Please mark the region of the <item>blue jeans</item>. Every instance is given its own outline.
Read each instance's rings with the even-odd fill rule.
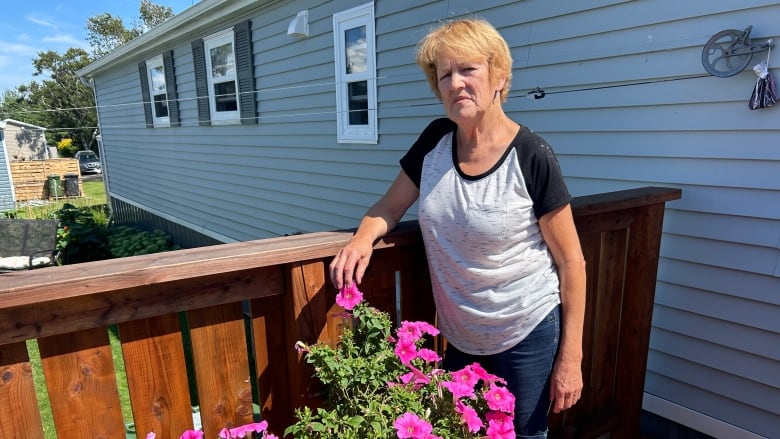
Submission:
[[[513,347],[501,353],[486,356],[465,354],[448,343],[442,366],[445,370],[456,371],[476,361],[490,373],[505,379],[507,383],[507,389],[516,397],[514,422],[517,438],[547,438],[548,415],[551,404],[549,398],[550,376],[560,340],[560,307],[556,307],[525,339]]]

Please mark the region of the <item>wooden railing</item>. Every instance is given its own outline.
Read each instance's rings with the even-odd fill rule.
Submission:
[[[192,404],[198,405],[205,437],[216,438],[220,428],[252,422],[256,406],[278,435],[293,421],[294,407],[316,403],[317,386],[301,356],[292,348],[297,340],[335,342],[340,330],[334,302],[336,292],[327,279],[327,265],[334,254],[349,240],[350,231],[317,233],[214,246],[1,275],[0,285],[0,438],[44,438],[37,393],[26,341],[37,340],[53,422],[59,438],[125,438],[125,430],[108,327],[117,325],[135,427],[139,438],[154,430],[159,438],[177,438],[185,430],[193,427]],[[562,415],[551,415],[551,437],[633,437],[637,434],[665,201],[680,198],[679,189],[644,188],[577,198],[573,203],[575,218],[588,264],[588,299],[585,334],[585,391],[579,405]],[[394,319],[433,321],[434,313],[425,256],[416,222],[405,223],[378,244],[361,289],[369,303],[392,314]]]

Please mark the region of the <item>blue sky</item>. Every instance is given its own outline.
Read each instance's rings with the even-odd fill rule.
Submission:
[[[37,57],[38,52],[53,50],[63,54],[69,47],[81,47],[88,51],[86,24],[89,17],[106,12],[121,17],[128,27],[138,19],[140,0],[5,0],[0,17],[0,94],[4,91],[42,78],[33,76],[34,70],[32,60]],[[198,0],[152,0],[153,3],[171,7],[175,15],[196,3]]]

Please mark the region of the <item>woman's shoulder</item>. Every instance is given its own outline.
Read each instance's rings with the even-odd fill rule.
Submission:
[[[439,138],[444,135],[457,129],[457,124],[451,120],[447,118],[437,118],[429,123],[427,127],[423,131],[422,136],[427,134],[435,137],[437,134]]]

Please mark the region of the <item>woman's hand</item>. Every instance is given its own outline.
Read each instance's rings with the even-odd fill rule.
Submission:
[[[332,284],[338,289],[353,282],[360,284],[370,261],[371,255],[373,251],[373,243],[370,242],[356,241],[354,239],[337,253],[330,265],[330,276]]]
[[[393,229],[409,207],[418,197],[419,191],[403,170],[398,175],[384,196],[369,209],[349,243],[337,253],[330,265],[330,272],[331,282],[338,289],[353,282],[360,284],[367,268],[372,254],[375,241],[383,236]]]
[[[580,399],[583,386],[583,380],[581,370],[581,362],[575,359],[559,358],[555,361],[551,377],[550,392],[551,407],[554,413],[558,413],[572,407]]]

